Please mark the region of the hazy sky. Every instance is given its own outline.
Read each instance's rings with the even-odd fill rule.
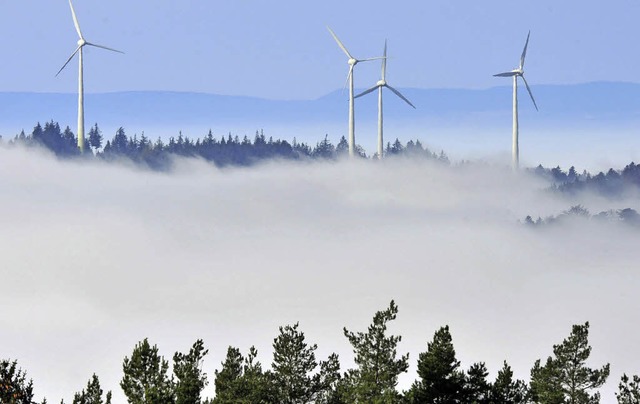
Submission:
[[[93,49],[86,53],[86,91],[91,92],[134,90],[177,90],[291,99],[319,97],[342,86],[347,72],[346,59],[324,27],[330,24],[355,56],[364,57],[380,55],[384,39],[389,39],[389,80],[399,87],[446,87],[479,88],[505,84],[491,75],[516,66],[528,29],[532,34],[527,69],[530,83],[570,83],[605,80],[638,82],[637,71],[640,55],[632,50],[640,33],[638,0],[578,1],[541,0],[528,2],[505,0],[486,1],[468,0],[403,1],[392,4],[383,1],[215,0],[94,1],[76,0],[77,12],[87,40],[126,51],[126,56]],[[0,91],[75,92],[78,67],[75,63],[57,79],[53,76],[75,48],[76,38],[67,1],[31,0],[27,1],[3,1],[0,5],[0,36],[3,62],[0,66]],[[356,85],[367,86],[377,80],[378,62],[358,67]]]
[[[451,169],[425,162],[398,161],[297,164],[275,163],[257,168],[218,170],[198,160],[182,161],[174,174],[150,173],[123,166],[61,161],[35,153],[0,148],[0,233],[3,291],[0,295],[0,344],[2,357],[17,358],[33,379],[39,399],[46,394],[50,402],[69,401],[95,371],[118,403],[125,400],[118,386],[124,357],[145,336],[158,345],[165,358],[188,349],[198,337],[211,349],[203,368],[212,378],[230,343],[244,350],[255,343],[265,366],[271,364],[271,343],[280,325],[298,322],[310,341],[319,345],[318,357],[324,359],[333,350],[340,354],[344,370],[353,365],[353,355],[341,327],[364,331],[374,313],[395,299],[401,311],[390,331],[404,336],[398,352],[410,352],[411,372],[400,379],[403,388],[415,379],[416,360],[439,326],[450,324],[457,353],[465,368],[475,361],[485,361],[493,376],[507,358],[518,377],[527,379],[534,360],[551,354],[552,347],[569,334],[571,325],[591,320],[592,366],[612,362],[611,378],[605,390],[605,402],[610,402],[622,372],[639,374],[638,324],[634,320],[640,308],[637,233],[621,225],[578,223],[534,231],[517,223],[527,215],[552,215],[580,203],[593,212],[630,207],[640,210],[637,193],[626,200],[611,200],[585,195],[566,200],[544,191],[547,183],[488,165]]]

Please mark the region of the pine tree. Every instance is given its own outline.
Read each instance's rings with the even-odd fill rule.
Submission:
[[[92,377],[88,382],[86,388],[87,389],[75,394],[73,401],[73,404],[111,404],[111,392],[109,391],[106,395],[106,401],[103,401],[103,391],[100,385],[99,379],[94,373]]]
[[[175,400],[174,385],[173,380],[169,378],[167,374],[168,368],[168,362],[162,357],[158,355],[158,349],[155,345],[151,347],[146,337],[142,342],[138,343],[134,349],[130,359],[126,356],[123,363],[123,369],[124,375],[120,385],[128,399],[129,403],[136,404],[173,404]]]
[[[456,358],[449,327],[445,326],[441,328],[434,334],[433,341],[427,344],[427,351],[419,354],[418,365],[418,374],[421,379],[414,383],[408,394],[411,403],[464,403],[465,374],[459,370],[460,363]]]
[[[502,369],[498,373],[496,379],[491,387],[491,402],[497,404],[523,404],[527,402],[527,385],[521,380],[513,380],[513,372],[510,366],[505,361]]]
[[[256,360],[257,356],[257,350],[253,347],[250,348],[249,353],[245,359],[237,348],[229,347],[225,361],[222,364],[222,369],[215,372],[215,383],[216,395],[212,402],[214,404],[242,404],[265,403],[277,403],[277,396],[272,373],[263,371],[261,364]]]
[[[23,404],[33,404],[33,384],[32,380],[27,381],[25,372],[17,366],[17,361],[0,360],[0,403]]]
[[[619,404],[640,404],[640,376],[634,375],[630,381],[629,377],[624,373],[619,384],[619,391],[616,395],[617,400]]]
[[[396,389],[398,376],[408,370],[409,354],[397,358],[397,345],[401,340],[401,336],[387,336],[387,324],[396,318],[399,309],[392,299],[388,309],[376,313],[371,324],[366,332],[353,333],[344,328],[344,334],[352,345],[355,356],[355,362],[358,367],[348,372],[344,384],[343,383],[347,401],[367,403],[393,403],[399,401],[400,396]]]
[[[314,355],[318,345],[308,345],[305,341],[304,333],[300,332],[297,323],[292,326],[279,327],[280,333],[273,343],[274,353],[274,359],[272,365],[274,379],[278,392],[278,402],[289,404],[315,403],[319,402],[319,397],[328,397],[334,384],[339,378],[339,362],[336,355],[332,355],[329,361],[320,363],[321,372],[313,374],[319,365]],[[336,369],[334,364],[338,364]]]
[[[470,368],[465,376],[463,394],[465,402],[475,404],[490,404],[491,392],[491,386],[487,380],[488,375],[488,371],[484,362],[474,363]]]
[[[225,360],[222,364],[222,368],[219,372],[217,369],[215,372],[215,382],[214,380],[216,396],[213,403],[231,403],[238,395],[240,380],[243,375],[243,365],[244,359],[239,349],[230,346],[227,351],[227,355]]]
[[[606,381],[610,372],[609,364],[604,365],[601,369],[592,369],[586,366],[586,362],[592,350],[588,343],[588,337],[589,323],[587,322],[583,325],[573,325],[571,335],[560,344],[553,347],[554,358],[549,357],[544,367],[539,365],[541,361],[537,360],[531,372],[531,393],[535,402],[546,403],[566,403],[575,404],[600,403],[600,393],[592,391],[602,386]]]
[[[177,380],[175,387],[176,404],[201,404],[201,392],[208,383],[207,376],[201,369],[204,356],[209,352],[204,349],[203,341],[199,338],[193,345],[188,354],[184,354],[176,352],[173,358],[174,363],[173,370]]]

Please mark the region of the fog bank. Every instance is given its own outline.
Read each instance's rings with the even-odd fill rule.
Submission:
[[[0,298],[0,357],[16,359],[34,381],[37,398],[56,402],[82,389],[93,372],[99,374],[104,390],[114,391],[114,402],[125,401],[119,386],[123,359],[140,339],[148,337],[167,359],[202,337],[210,351],[203,366],[211,382],[205,393],[213,396],[213,376],[230,344],[244,351],[256,344],[262,364],[271,364],[271,343],[278,326],[298,321],[309,341],[319,344],[318,358],[337,351],[345,370],[353,364],[350,347],[341,329],[364,330],[374,313],[394,298],[401,309],[391,332],[404,336],[398,352],[410,352],[411,371],[400,379],[404,389],[415,379],[417,357],[438,327],[449,323],[457,353],[465,368],[475,361],[485,361],[493,377],[506,358],[518,377],[527,379],[535,358],[545,358],[569,333],[572,324],[591,321],[592,365],[612,364],[611,376],[602,396],[609,403],[622,373],[640,373],[637,316],[638,309],[638,230],[604,223],[580,222],[534,230],[518,223],[526,217],[557,214],[578,202],[593,212],[630,207],[640,210],[638,199],[613,201],[587,195],[572,200],[544,191],[548,184],[526,174],[515,175],[502,166],[483,163],[453,168],[426,161],[303,163],[270,163],[251,168],[218,169],[199,160],[180,160],[171,174],[154,173],[122,165],[60,160],[33,152],[0,149],[0,236],[3,288]]]

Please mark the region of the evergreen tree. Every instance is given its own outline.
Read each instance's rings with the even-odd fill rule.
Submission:
[[[606,381],[610,372],[609,364],[604,365],[601,369],[592,369],[586,366],[586,362],[592,350],[588,343],[588,337],[589,323],[587,322],[583,325],[573,325],[571,335],[560,344],[553,347],[554,358],[549,357],[544,367],[539,365],[541,361],[537,360],[531,372],[531,390],[533,401],[543,403],[568,403],[575,404],[600,403],[600,394],[592,391],[602,386]]]
[[[121,127],[117,130],[116,134],[112,140],[111,143],[110,151],[115,153],[124,155],[127,154],[128,148],[129,143],[123,127]],[[106,153],[106,146],[105,151]]]
[[[31,139],[36,142],[41,142],[43,138],[43,130],[41,124],[38,122],[34,128],[31,135]]]
[[[491,387],[491,403],[496,404],[522,404],[527,403],[527,387],[524,381],[518,380],[513,381],[513,372],[510,366],[505,361],[502,369],[499,371],[495,381]]]
[[[624,373],[619,384],[619,391],[616,395],[617,400],[619,404],[640,404],[640,376],[634,375],[630,381],[629,377]]]
[[[215,382],[214,380],[216,396],[213,403],[231,403],[240,397],[240,390],[241,379],[243,375],[243,367],[244,359],[239,349],[233,347],[229,347],[227,353],[226,359],[222,363],[222,367],[221,371],[215,370]]]
[[[560,371],[551,357],[549,357],[545,365],[541,367],[541,361],[537,359],[531,371],[531,377],[529,390],[531,399],[534,403],[547,404],[561,404],[565,403],[565,398],[562,386],[561,378],[562,376]]]
[[[158,349],[155,345],[151,347],[146,337],[142,342],[138,343],[134,349],[130,359],[126,356],[123,363],[123,369],[124,375],[120,385],[128,399],[128,402],[134,404],[173,404],[175,400],[174,385],[173,380],[169,378],[167,374],[168,368],[168,362],[162,357],[158,355]]]
[[[33,404],[33,384],[32,380],[27,381],[25,372],[17,366],[17,361],[0,360],[0,403],[17,404]]]
[[[215,383],[216,395],[212,402],[214,404],[242,404],[265,403],[277,403],[277,394],[274,390],[273,375],[269,372],[263,371],[260,362],[256,361],[257,351],[254,347],[250,347],[249,354],[244,359],[237,348],[229,347],[225,361],[222,364],[222,369],[215,372]]]
[[[336,152],[334,145],[328,140],[328,135],[326,135],[323,141],[318,143],[312,152],[312,156],[315,158],[334,159]]]
[[[488,375],[488,371],[484,362],[474,363],[465,376],[463,396],[466,403],[479,404],[491,404],[491,386],[487,379]]]
[[[460,363],[456,358],[449,327],[445,326],[439,329],[434,335],[433,341],[427,344],[427,351],[419,354],[418,365],[418,375],[421,379],[414,383],[408,395],[411,403],[464,403],[465,374],[459,370]]]
[[[173,358],[174,363],[173,370],[177,380],[175,387],[176,404],[201,404],[201,399],[200,395],[202,391],[207,384],[207,376],[201,369],[204,356],[209,352],[204,349],[203,341],[200,339],[194,343],[188,354],[176,353]]]
[[[88,142],[89,146],[95,149],[96,151],[100,149],[102,146],[103,137],[97,123],[90,129],[88,136]]]
[[[332,355],[329,361],[320,363],[321,372],[313,374],[318,366],[315,356],[316,345],[308,345],[305,341],[304,333],[300,332],[297,323],[292,326],[279,327],[280,333],[273,343],[274,353],[274,359],[272,365],[274,379],[278,392],[278,402],[289,404],[318,403],[320,397],[328,397],[334,384],[339,378],[339,363],[336,355]]]
[[[348,155],[349,148],[347,139],[343,135],[336,147],[336,153],[338,157],[343,157]]]
[[[344,328],[344,334],[352,345],[355,356],[355,362],[358,368],[349,371],[343,384],[344,399],[349,402],[376,403],[394,403],[399,401],[400,396],[396,390],[398,376],[408,370],[408,354],[397,358],[397,345],[401,340],[401,336],[387,336],[387,324],[391,321],[396,319],[398,308],[392,299],[388,309],[376,313],[371,324],[366,332],[353,333]]]
[[[88,382],[86,388],[87,389],[75,394],[73,401],[73,404],[111,404],[111,392],[109,391],[106,395],[106,401],[103,401],[103,391],[100,385],[99,379],[94,373],[92,377]]]

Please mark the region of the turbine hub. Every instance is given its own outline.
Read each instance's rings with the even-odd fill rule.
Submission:
[[[352,66],[356,65],[358,62],[358,60],[353,58],[351,58],[348,60],[348,64]]]
[[[81,47],[85,45],[86,43],[86,41],[85,40],[81,38],[82,39],[79,39],[77,43],[79,47]]]
[[[384,86],[386,85],[386,81],[384,80],[380,80],[375,84],[378,86]]]

